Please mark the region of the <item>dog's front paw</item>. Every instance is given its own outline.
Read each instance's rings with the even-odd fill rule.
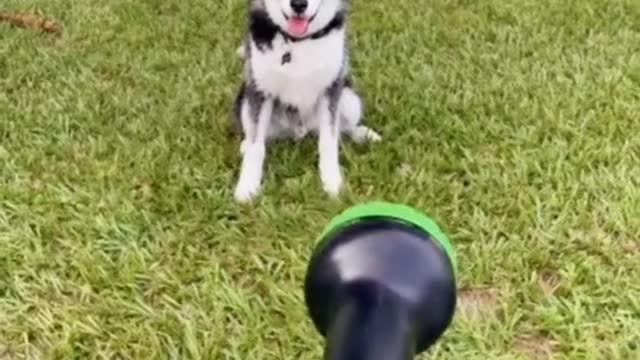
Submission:
[[[247,203],[254,199],[258,195],[260,191],[260,179],[254,178],[242,178],[237,184],[235,189],[234,196],[235,200],[240,203]]]
[[[236,200],[243,203],[248,202],[254,198],[260,191],[262,179],[262,168],[264,157],[264,147],[251,144],[245,140],[242,144],[241,149],[243,153],[243,160],[239,178],[235,190],[234,195]]]
[[[343,178],[339,167],[332,166],[330,167],[325,167],[321,168],[321,179],[324,191],[332,197],[336,197],[339,195],[343,185]]]

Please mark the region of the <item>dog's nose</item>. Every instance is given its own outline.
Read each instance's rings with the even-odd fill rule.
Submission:
[[[298,14],[302,14],[307,9],[308,5],[308,1],[306,0],[291,0],[290,4],[293,11]]]

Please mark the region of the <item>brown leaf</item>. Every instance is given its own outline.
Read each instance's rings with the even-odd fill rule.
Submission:
[[[498,292],[496,289],[488,288],[486,289],[463,289],[460,293],[459,300],[459,304],[462,314],[467,318],[471,320],[481,320],[483,317],[490,316],[495,312],[499,303]]]
[[[627,253],[632,255],[636,255],[640,254],[640,242],[639,242],[635,240],[629,240],[621,245],[622,249]]]
[[[154,184],[152,179],[145,177],[138,180],[136,185],[135,194],[138,198],[144,201],[148,201],[153,197],[154,191]]]
[[[14,26],[30,30],[34,30],[55,35],[60,35],[62,31],[61,25],[54,21],[46,19],[38,15],[25,13],[16,13],[0,12],[0,22],[5,22]]]
[[[543,293],[546,298],[552,297],[561,286],[561,281],[560,276],[556,273],[549,271],[543,271],[539,277],[538,282],[539,286]]]
[[[558,345],[557,342],[547,337],[539,336],[525,335],[516,339],[515,346],[518,352],[531,360],[544,360],[553,359],[553,355]]]

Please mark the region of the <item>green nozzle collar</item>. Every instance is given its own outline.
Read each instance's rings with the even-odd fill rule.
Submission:
[[[325,228],[321,235],[321,239],[327,238],[326,236],[339,230],[351,224],[356,223],[364,219],[373,217],[377,218],[384,217],[389,218],[410,224],[419,228],[432,236],[441,246],[453,264],[454,272],[457,272],[457,265],[454,247],[435,221],[413,208],[405,205],[385,202],[372,202],[364,204],[357,205],[348,209],[334,218]]]

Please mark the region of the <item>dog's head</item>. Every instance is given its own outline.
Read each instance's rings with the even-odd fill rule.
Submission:
[[[335,16],[346,8],[348,0],[260,0],[271,20],[286,33],[295,38],[302,38],[321,30],[331,22]]]

